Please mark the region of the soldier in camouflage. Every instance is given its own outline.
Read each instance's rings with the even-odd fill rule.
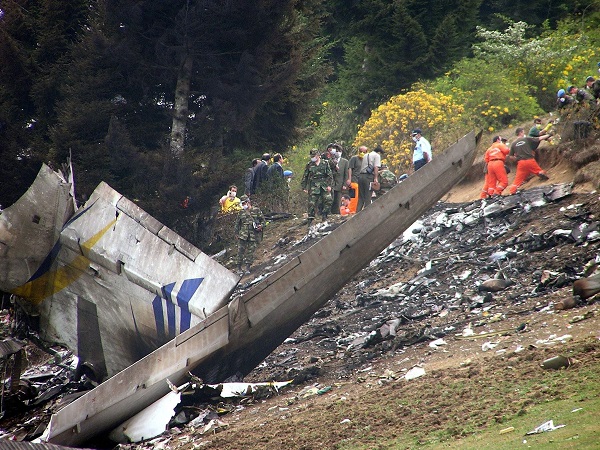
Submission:
[[[376,194],[378,199],[379,198],[386,193],[397,184],[397,180],[395,174],[391,171],[389,169],[386,164],[382,164],[379,171],[379,175],[380,189]]]
[[[333,201],[331,193],[333,182],[333,173],[329,164],[321,159],[317,149],[312,149],[310,153],[311,160],[307,165],[304,172],[301,184],[303,190],[308,193],[308,226],[310,226],[315,217],[316,209],[320,212],[324,222],[331,209],[332,201]]]
[[[250,267],[254,260],[254,253],[258,244],[262,239],[263,228],[265,224],[265,219],[260,209],[252,207],[249,197],[244,195],[240,198],[242,208],[238,214],[235,226],[235,232],[238,238],[238,260],[237,269],[239,275],[250,274]],[[245,265],[245,271],[242,269]]]

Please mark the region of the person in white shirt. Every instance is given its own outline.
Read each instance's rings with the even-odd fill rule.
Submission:
[[[423,137],[421,129],[417,128],[411,132],[413,141],[415,142],[415,147],[413,153],[413,166],[415,172],[432,160],[432,153],[431,146],[428,140]]]

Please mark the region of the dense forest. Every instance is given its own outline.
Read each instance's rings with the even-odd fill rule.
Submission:
[[[83,202],[100,181],[105,181],[169,226],[183,217],[206,213],[231,182],[238,183],[252,159],[266,151],[288,154],[303,142],[329,140],[349,143],[377,108],[401,94],[418,88],[450,95],[467,110],[476,109],[497,91],[507,93],[504,122],[553,108],[551,91],[591,70],[598,42],[599,0],[574,1],[466,0],[302,0],[153,0],[7,0],[0,5],[0,147],[1,166],[0,203],[5,207],[16,201],[33,180],[42,162],[58,167],[71,157],[74,165],[78,201]],[[194,200],[186,210],[181,209],[181,201],[188,195]],[[553,67],[541,76],[534,71],[551,63]],[[493,128],[493,124],[467,120],[468,124]],[[464,88],[482,84],[476,95]],[[510,89],[522,92],[523,104]],[[507,48],[522,50],[522,54],[511,53]]]

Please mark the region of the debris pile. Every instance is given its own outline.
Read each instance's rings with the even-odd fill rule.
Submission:
[[[572,196],[570,183],[538,187],[509,196],[451,205],[440,202],[393,243],[307,323],[289,339],[254,372],[254,376],[272,379],[288,379],[326,365],[342,379],[372,358],[422,342],[439,343],[441,338],[452,337],[464,339],[463,328],[475,327],[474,338],[524,332],[527,327],[527,318],[512,328],[501,325],[507,317],[531,314],[547,314],[593,302],[595,297],[572,293],[575,280],[591,291],[597,281],[593,278],[582,280],[594,273],[599,261],[598,248],[600,237],[597,218],[600,212],[598,196],[594,194]],[[286,240],[288,246],[280,246],[289,250],[331,227],[325,224],[297,241]],[[313,357],[307,360],[297,357],[300,346]],[[493,343],[487,342],[484,351],[493,349]],[[332,362],[339,359],[343,364]],[[444,348],[436,344],[433,348]]]

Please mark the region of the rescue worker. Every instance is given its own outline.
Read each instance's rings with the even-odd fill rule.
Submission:
[[[252,207],[249,197],[246,195],[242,195],[241,199],[241,210],[239,211],[235,226],[235,232],[238,238],[237,272],[241,276],[250,273],[250,268],[254,260],[254,255],[258,242],[262,241],[263,228],[265,223],[265,219],[260,209]]]
[[[379,168],[381,165],[381,160],[380,153],[384,153],[382,148],[378,147],[370,152],[366,146],[361,146],[361,150],[365,155],[362,160],[361,168],[358,179],[359,193],[359,197],[357,207],[357,212],[360,212],[372,202],[372,197],[375,193],[372,189],[372,183],[379,182],[378,176]]]
[[[333,182],[333,173],[328,162],[322,161],[318,150],[315,148],[310,151],[311,161],[307,164],[302,178],[301,185],[302,189],[308,194],[308,226],[310,227],[315,217],[316,210],[321,212],[323,221],[327,220],[328,213],[330,212],[332,203],[332,197],[331,193]]]
[[[524,183],[529,176],[533,174],[538,176],[542,180],[547,180],[548,176],[541,168],[535,160],[535,152],[541,141],[549,139],[550,135],[546,135],[535,138],[525,136],[524,129],[520,127],[516,129],[517,139],[511,144],[509,155],[512,159],[517,161],[517,167],[515,179],[509,189],[511,195],[516,193],[517,189]]]
[[[484,158],[487,170],[486,171],[484,188],[482,190],[480,199],[486,198],[495,195],[501,195],[504,190],[508,185],[508,179],[505,164],[506,157],[510,151],[509,147],[503,143],[501,136],[493,136],[492,145],[487,149]]]
[[[344,194],[341,196],[339,212],[341,216],[347,216],[353,214],[355,213],[351,211],[350,206],[350,202],[351,200],[349,196],[350,195]]]
[[[542,127],[542,121],[541,119],[536,117],[534,120],[534,124],[533,125],[529,131],[528,136],[531,137],[538,137],[542,135],[549,134],[549,132],[553,124],[550,122],[545,126],[547,127]]]
[[[567,108],[574,105],[575,104],[575,100],[569,95],[567,95],[566,91],[563,89],[559,89],[557,92],[557,109],[560,110]]]
[[[219,202],[221,206],[221,213],[226,213],[238,211],[242,208],[240,203],[240,199],[237,196],[237,186],[231,185],[226,195],[222,197]]]
[[[577,105],[586,105],[589,107],[596,107],[596,100],[594,96],[585,90],[580,89],[576,86],[568,86],[567,92],[574,100]]]
[[[349,161],[345,158],[342,157],[343,148],[338,144],[330,144],[327,151],[332,155],[332,159],[335,163],[335,167],[333,171],[334,183],[332,187],[332,199],[331,214],[339,214],[342,193],[347,190],[350,184],[348,180],[349,178]]]

